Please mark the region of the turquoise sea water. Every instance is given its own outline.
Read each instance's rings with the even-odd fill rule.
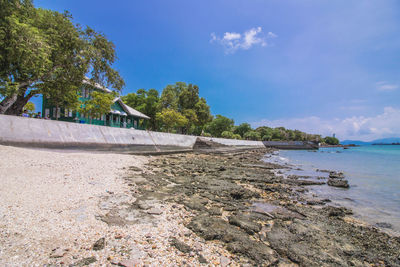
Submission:
[[[387,223],[391,224],[391,228],[384,228],[384,230],[400,236],[400,146],[391,145],[387,146],[361,146],[348,149],[338,148],[323,148],[316,152],[312,152],[303,150],[295,151],[282,150],[276,155],[268,160],[280,163],[294,165],[301,170],[291,172],[299,175],[326,176],[326,173],[316,172],[316,169],[326,169],[330,170],[343,171],[350,185],[350,189],[343,189],[331,187],[326,185],[310,187],[311,191],[319,196],[331,199],[334,203],[352,208],[355,213],[355,216],[373,225],[381,223]]]

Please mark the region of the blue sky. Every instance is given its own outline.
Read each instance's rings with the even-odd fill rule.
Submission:
[[[67,10],[71,12],[76,23],[87,25],[103,33],[115,43],[118,60],[115,65],[127,82],[123,94],[134,92],[140,88],[154,88],[160,91],[168,84],[181,81],[197,84],[200,88],[200,94],[207,99],[213,114],[221,114],[234,119],[236,123],[249,122],[255,127],[260,125],[281,126],[327,135],[334,133],[341,139],[370,139],[400,135],[400,2],[395,0],[338,0],[334,1],[306,0],[299,1],[291,0],[150,0],[142,1],[68,0],[46,1],[35,1],[36,6],[60,11]]]

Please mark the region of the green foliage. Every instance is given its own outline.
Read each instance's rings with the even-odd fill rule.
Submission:
[[[183,82],[177,82],[173,85],[167,85],[163,90],[160,97],[155,89],[151,89],[147,91],[144,89],[140,89],[135,93],[130,93],[122,98],[126,104],[142,112],[150,117],[149,127],[153,130],[166,130],[166,125],[161,119],[161,115],[166,109],[168,114],[172,114],[170,110],[173,110],[180,115],[184,117],[186,122],[184,125],[176,126],[174,130],[189,134],[194,134],[199,135],[203,132],[204,127],[212,118],[210,112],[210,108],[207,104],[205,99],[199,97],[199,88],[197,85],[187,84]],[[173,130],[170,127],[168,131]],[[157,119],[158,112],[160,114]]]
[[[206,137],[212,137],[212,135],[210,133],[204,132],[200,135]]]
[[[29,111],[27,112],[31,114],[35,111],[35,107],[34,103],[30,102],[29,102],[24,106],[24,110],[25,110]]]
[[[234,139],[234,135],[235,135],[233,132],[229,131],[224,131],[221,133],[221,137],[224,138],[230,139]]]
[[[107,93],[97,92],[99,91],[93,91],[89,99],[85,101],[82,105],[78,110],[80,113],[89,115],[91,119],[92,118],[95,117],[99,117],[104,114],[106,114],[110,112],[110,108],[113,102],[115,95]]]
[[[101,34],[88,27],[84,29],[72,23],[72,16],[67,12],[62,14],[58,12],[34,7],[31,1],[13,0],[1,0],[0,33],[0,95],[3,99],[0,104],[0,113],[7,113],[11,114],[20,112],[32,96],[42,94],[46,97],[58,97],[60,100],[53,100],[60,105],[65,103],[75,105],[76,99],[72,96],[82,86],[82,82],[87,73],[91,78],[91,82],[106,86],[111,86],[118,90],[124,86],[124,82],[117,71],[113,69],[112,65],[116,59],[114,44]],[[63,98],[59,96],[64,93],[69,96]]]
[[[231,131],[232,128],[234,124],[234,122],[233,120],[228,118],[221,115],[216,115],[216,116],[206,127],[206,131],[210,133],[211,133],[212,136],[217,137],[221,137],[223,131]]]
[[[244,134],[244,138],[247,140],[249,140],[260,141],[261,139],[260,133],[256,131],[252,130],[250,131],[249,131]]]
[[[249,126],[251,125],[247,123],[243,123],[241,124],[234,129],[234,133],[237,134],[238,134],[242,137],[244,137],[246,133],[252,130],[251,126]]]
[[[331,145],[337,145],[339,144],[339,140],[338,139],[334,137],[328,137],[330,136],[326,137],[323,140],[326,144]]]
[[[241,140],[243,138],[238,134],[234,134],[233,137],[233,139]]]
[[[267,134],[262,137],[262,141],[271,141],[272,139],[272,135]]]
[[[140,89],[135,93],[130,93],[122,97],[123,102],[129,106],[145,114],[150,117],[149,121],[148,126],[151,130],[159,130],[159,127],[157,123],[156,115],[159,111],[159,102],[160,100],[158,91],[154,89],[150,89],[147,91],[144,89]]]
[[[178,128],[183,127],[188,124],[188,119],[180,113],[176,111],[173,109],[165,109],[161,112],[157,113],[156,118],[159,122],[161,126],[161,129],[163,129],[169,132],[173,129],[177,130]]]

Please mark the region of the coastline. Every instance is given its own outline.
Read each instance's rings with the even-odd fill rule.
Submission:
[[[226,266],[253,265],[279,265],[284,266],[309,265],[353,265],[357,266],[380,264],[391,266],[399,265],[400,239],[382,232],[375,228],[361,223],[353,218],[349,209],[330,206],[330,200],[306,195],[307,188],[315,182],[299,177],[279,177],[273,172],[283,166],[260,161],[264,155],[274,150],[268,149],[257,149],[242,151],[219,151],[214,154],[212,149],[193,153],[141,157],[132,155],[77,153],[63,153],[7,147],[0,147],[0,151],[9,161],[13,161],[12,165],[1,164],[1,181],[8,181],[3,190],[15,186],[6,197],[1,193],[1,247],[0,262],[4,265],[62,264],[78,264],[84,260],[95,260],[95,265],[119,264],[123,266],[160,264],[168,266],[205,264]],[[34,203],[26,199],[27,193],[40,191]],[[102,249],[94,250],[96,242],[104,240]],[[59,201],[63,194],[68,195],[67,201]],[[70,178],[64,174],[75,169]],[[37,230],[37,236],[31,236],[33,230]],[[20,194],[17,201],[12,196]],[[25,179],[31,175],[36,179]],[[58,233],[59,243],[55,242]]]

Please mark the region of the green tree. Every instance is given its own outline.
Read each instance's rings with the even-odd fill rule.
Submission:
[[[235,135],[233,132],[229,131],[225,131],[221,133],[221,137],[224,138],[230,139],[234,139]]]
[[[94,117],[99,117],[110,112],[110,108],[113,103],[113,100],[115,96],[114,94],[98,92],[99,91],[93,91],[89,99],[85,101],[82,105],[78,110],[81,113],[86,114],[90,117],[90,123]]]
[[[156,116],[159,111],[159,102],[160,100],[158,91],[154,89],[150,89],[147,91],[144,89],[140,89],[135,93],[130,93],[122,97],[122,100],[129,106],[145,114],[150,117],[149,123],[147,125],[149,129],[154,130],[159,130],[159,126],[157,122]]]
[[[244,138],[247,140],[253,140],[257,141],[261,140],[261,137],[259,132],[255,131],[251,130],[253,131],[249,131],[245,133]]]
[[[178,103],[180,91],[181,91],[184,83],[178,83],[178,82],[174,85],[167,85],[163,90],[161,94],[160,101],[160,110],[167,109],[172,109],[178,111]]]
[[[195,130],[195,126],[198,122],[198,120],[196,112],[192,109],[185,109],[187,110],[183,110],[182,115],[184,115],[186,117],[187,121],[187,123],[185,127],[185,133],[190,134]]]
[[[234,124],[234,122],[233,120],[228,118],[221,115],[216,115],[216,116],[206,127],[206,131],[212,134],[212,136],[217,137],[221,137],[222,132],[227,131],[231,131],[232,128]]]
[[[244,137],[244,135],[248,132],[252,130],[251,126],[249,126],[251,125],[247,123],[243,123],[241,124],[234,129],[234,133],[237,134],[238,134],[242,137]]]
[[[338,139],[334,137],[328,137],[330,136],[324,138],[324,142],[329,145],[337,145],[339,144],[339,140]]]
[[[24,110],[25,110],[29,111],[27,112],[31,114],[35,111],[35,107],[34,103],[30,102],[29,102],[24,106]]]
[[[201,97],[197,103],[195,105],[194,109],[196,112],[196,113],[198,120],[198,125],[202,127],[202,128],[209,122],[213,119],[210,110],[210,108],[205,99]]]
[[[172,109],[165,109],[161,112],[157,113],[156,117],[158,121],[160,121],[162,128],[168,132],[172,131],[170,130],[172,129],[176,129],[180,127],[184,127],[188,122],[187,123],[187,118],[180,113]]]
[[[30,98],[40,93],[45,97],[59,94],[52,91],[61,91],[68,95],[76,92],[77,88],[81,87],[86,74],[90,75],[92,84],[97,83],[120,90],[125,83],[117,71],[111,67],[116,58],[113,43],[107,40],[105,36],[88,27],[84,29],[73,24],[71,15],[67,12],[62,14],[55,11],[35,8],[30,0],[1,0],[0,17],[0,93],[1,97],[0,114],[20,114],[23,108]],[[63,101],[76,101],[71,97],[66,97]]]
[[[241,140],[243,138],[238,134],[234,134],[233,137],[233,139]]]

